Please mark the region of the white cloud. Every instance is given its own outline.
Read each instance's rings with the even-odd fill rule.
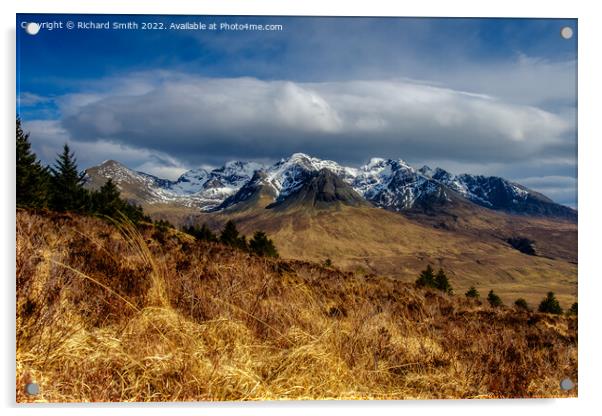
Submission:
[[[55,120],[39,120],[35,121],[24,122],[23,126],[25,131],[29,132],[32,145],[34,151],[44,164],[50,165],[54,163],[57,155],[62,149],[63,144],[67,143],[75,154],[80,170],[110,159],[117,160],[131,168],[155,175],[162,178],[175,179],[188,169],[178,160],[166,154],[143,148],[139,148],[102,140],[91,142],[84,142],[72,140],[68,132]]]
[[[22,92],[18,94],[18,106],[32,106],[50,101],[50,98],[28,92]]]
[[[488,95],[478,94],[403,80],[302,83],[286,81],[264,81],[252,78],[214,79],[164,72],[153,81],[150,73],[130,75],[127,80],[138,87],[129,90],[115,89],[100,93],[63,97],[59,102],[65,129],[78,141],[102,140],[134,147],[148,148],[184,159],[194,164],[213,163],[230,158],[277,158],[295,151],[302,151],[322,156],[357,162],[371,154],[417,158],[454,157],[459,160],[478,160],[482,162],[525,160],[565,146],[572,141],[571,122],[564,117],[530,105],[513,104]],[[114,84],[123,85],[126,81],[117,79]]]
[[[90,90],[55,98],[63,120],[41,120],[26,122],[24,127],[31,132],[34,149],[44,161],[52,162],[64,142],[70,142],[83,168],[108,159],[116,159],[132,168],[173,180],[189,167],[218,166],[231,159],[253,159],[268,163],[298,151],[348,164],[360,164],[372,156],[403,158],[417,165],[441,166],[455,172],[500,175],[533,188],[560,202],[574,204],[577,184],[570,182],[576,162],[575,110],[565,106],[554,112],[529,104],[522,104],[500,98],[490,93],[474,93],[406,79],[366,81],[314,82],[266,81],[250,78],[215,79],[163,71],[131,74],[120,78],[103,80],[91,85]],[[565,178],[548,186],[536,179],[549,180]]]

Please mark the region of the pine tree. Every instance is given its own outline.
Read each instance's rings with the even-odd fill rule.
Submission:
[[[416,282],[415,282],[418,287],[435,287],[435,277],[434,272],[432,268],[429,263],[429,265],[427,265],[426,269],[422,271]]]
[[[143,208],[141,206],[127,202],[126,201],[122,209],[125,216],[131,221],[135,224],[139,224],[142,221],[151,222],[151,218],[148,215],[144,214]]]
[[[39,208],[47,206],[48,202],[48,182],[49,176],[47,168],[43,167],[37,159],[36,155],[31,150],[31,145],[29,141],[29,134],[24,133],[21,126],[21,121],[18,117],[16,120],[16,200],[17,206],[26,206]]]
[[[204,223],[203,223],[197,233],[198,236],[201,240],[213,242],[217,241],[217,237],[208,226]]]
[[[479,292],[477,290],[474,286],[471,286],[467,292],[466,291],[465,296],[469,298],[478,299],[480,296]]]
[[[570,308],[567,312],[567,314],[572,315],[578,316],[578,303],[576,302],[572,304]]]
[[[528,304],[524,298],[520,298],[516,300],[514,304],[517,309],[522,310],[529,311],[530,309],[528,305]]]
[[[237,241],[239,237],[239,233],[234,222],[229,220],[225,225],[220,235],[219,239],[221,243],[228,245],[234,245],[236,241]]]
[[[192,226],[184,227],[183,231],[195,237],[197,240],[214,242],[217,241],[217,237],[205,223],[199,228],[198,225]]]
[[[242,250],[248,251],[249,249],[249,248],[246,236],[245,235],[241,235],[241,236],[238,240],[234,246]]]
[[[220,235],[219,241],[224,244],[227,245],[245,250],[248,249],[246,238],[243,234],[241,237],[233,221],[229,220],[225,225]]]
[[[260,231],[256,231],[253,237],[249,243],[249,250],[253,253],[259,256],[272,257],[278,257],[278,253],[274,244],[272,240],[268,238],[264,232]]]
[[[70,150],[69,146],[65,143],[62,154],[59,154],[54,166],[50,168],[52,177],[51,180],[51,205],[53,209],[60,211],[81,211],[86,209],[88,194],[83,187],[85,172],[78,172],[77,162],[75,156]]]
[[[444,271],[440,268],[436,276],[435,275],[434,284],[435,288],[436,288],[446,293],[450,294],[454,293],[451,285]]]
[[[539,306],[538,310],[539,312],[555,314],[562,314],[562,309],[560,305],[553,292],[548,292],[547,296],[542,301]]]
[[[487,299],[491,307],[499,307],[503,305],[503,303],[500,297],[496,294],[495,294],[493,290],[489,291]]]
[[[92,193],[91,196],[91,208],[92,212],[114,217],[120,212],[126,215],[124,211],[126,203],[120,197],[120,191],[111,179],[108,179],[105,183],[99,190]]]

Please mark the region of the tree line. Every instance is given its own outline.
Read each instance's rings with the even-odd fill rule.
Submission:
[[[273,241],[269,239],[266,233],[262,231],[256,231],[251,239],[248,241],[245,235],[240,234],[234,222],[229,219],[219,235],[215,234],[205,223],[201,226],[195,225],[184,227],[183,231],[193,236],[199,240],[211,242],[219,242],[225,245],[246,251],[259,256],[278,258],[279,255]]]
[[[430,265],[428,265],[420,274],[415,282],[416,286],[424,288],[426,287],[436,289],[448,294],[453,294],[453,289],[446,274],[441,267],[436,274]],[[563,310],[553,292],[548,292],[546,296],[540,303],[537,309],[539,313],[563,314]],[[486,297],[487,301],[491,307],[496,308],[504,306],[502,299],[491,289]],[[530,311],[532,310],[524,298],[519,298],[514,302],[514,306],[520,310]],[[471,286],[465,294],[467,298],[479,301],[480,295],[475,286]],[[578,311],[578,305],[576,301],[566,312],[569,315],[577,315]]]
[[[118,188],[110,178],[99,190],[89,190],[84,187],[85,181],[85,172],[79,171],[75,156],[67,144],[64,145],[62,153],[58,154],[54,164],[50,166],[43,166],[31,148],[28,134],[23,131],[20,119],[16,119],[16,201],[17,207],[23,207],[45,209],[62,212],[67,211],[92,214],[97,214],[114,217],[120,214],[125,216],[135,223],[145,220],[150,221],[140,206],[131,203],[121,198]]]
[[[97,190],[89,190],[85,188],[85,172],[78,169],[76,157],[67,144],[64,145],[62,153],[58,154],[54,164],[50,166],[44,166],[32,150],[29,135],[23,131],[20,118],[16,119],[16,207],[42,209],[47,209],[62,212],[68,211],[86,214],[101,215],[113,218],[124,216],[137,225],[142,221],[153,224],[155,230],[154,237],[163,240],[168,229],[174,228],[172,224],[165,220],[152,221],[144,212],[142,207],[122,199],[118,188],[110,178]],[[228,221],[218,237],[205,225],[184,227],[183,231],[202,241],[218,242],[259,256],[278,257],[278,252],[272,240],[263,231],[256,231],[250,240],[239,233],[234,222]]]

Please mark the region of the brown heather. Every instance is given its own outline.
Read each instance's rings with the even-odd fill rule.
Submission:
[[[19,211],[17,215],[16,267],[17,277],[17,352],[16,394],[18,402],[253,400],[310,399],[418,399],[447,398],[556,397],[577,396],[577,390],[566,393],[559,390],[559,381],[566,376],[577,380],[577,319],[503,308],[494,310],[464,298],[415,289],[412,285],[375,275],[361,276],[309,262],[263,259],[216,244],[196,242],[188,236],[171,230],[165,238],[157,239],[151,227],[140,229],[88,217]],[[40,386],[39,396],[26,396],[23,386],[35,380]]]

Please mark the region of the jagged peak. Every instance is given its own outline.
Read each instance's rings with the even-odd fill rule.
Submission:
[[[427,165],[424,165],[417,171],[424,175],[428,176],[432,175],[432,174],[434,171],[431,167]]]
[[[295,152],[297,153],[293,153],[290,157],[286,158],[289,160],[306,159],[315,159],[315,158],[307,154],[300,152]]]
[[[102,163],[97,166],[99,167],[116,167],[128,169],[125,165],[117,161],[112,159],[109,159],[102,162]]]

